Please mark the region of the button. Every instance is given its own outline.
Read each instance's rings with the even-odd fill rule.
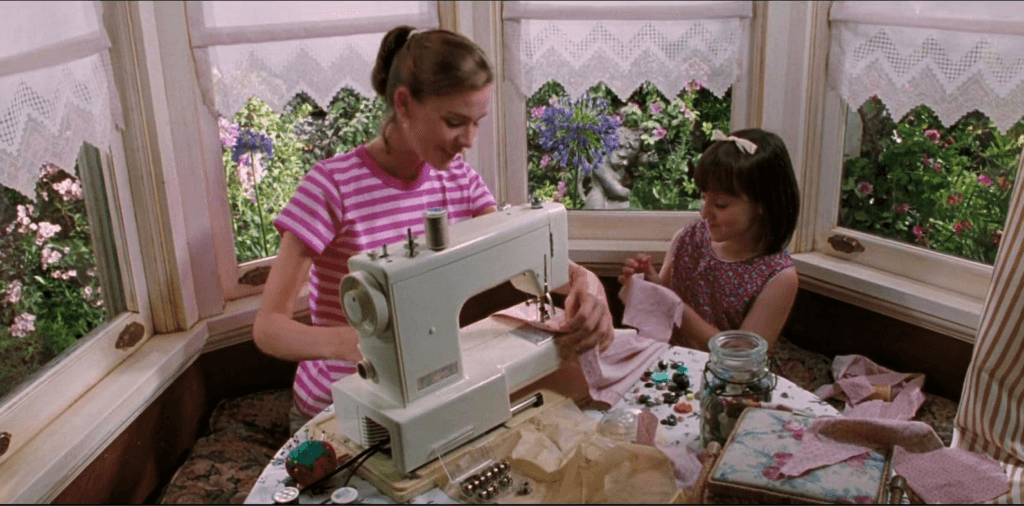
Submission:
[[[355,501],[359,495],[357,490],[352,487],[342,487],[335,490],[331,495],[331,502],[334,504],[349,504]]]
[[[276,504],[296,504],[299,496],[300,492],[296,487],[284,487],[274,492],[273,499]]]

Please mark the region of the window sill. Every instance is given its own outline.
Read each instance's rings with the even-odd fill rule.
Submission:
[[[4,477],[0,486],[0,503],[50,503],[140,414],[186,369],[196,360],[207,337],[208,326],[200,325],[184,332],[154,336],[113,370],[58,417],[0,465],[0,476]]]
[[[830,297],[971,343],[974,343],[984,301],[889,273],[842,260],[820,253],[801,253],[793,255],[799,274],[801,288]]]

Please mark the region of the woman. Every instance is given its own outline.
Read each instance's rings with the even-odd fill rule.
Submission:
[[[360,359],[357,333],[344,319],[338,288],[351,255],[402,240],[410,227],[415,235],[423,234],[422,213],[426,208],[445,207],[451,224],[496,211],[496,201],[479,175],[460,155],[473,144],[480,120],[486,115],[491,101],[493,73],[482,50],[466,37],[446,30],[419,31],[405,25],[391,30],[383,38],[372,75],[374,89],[383,99],[386,106],[378,136],[354,150],[317,163],[305,177],[274,223],[282,237],[279,253],[269,275],[254,326],[254,341],[262,351],[282,359],[300,361],[294,384],[293,431],[332,402],[331,384],[352,372]],[[566,294],[567,323],[557,341],[563,359],[599,344],[605,350],[614,334],[603,288],[594,274],[575,264],[570,265],[570,284],[555,291]],[[311,326],[293,320],[295,300],[308,278],[310,285]]]

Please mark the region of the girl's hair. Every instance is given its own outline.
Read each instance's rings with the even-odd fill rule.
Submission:
[[[752,141],[758,147],[752,155],[740,150],[734,141],[715,141],[705,150],[695,168],[694,179],[700,192],[711,190],[739,197],[745,196],[753,204],[762,210],[759,221],[760,238],[759,236],[760,254],[764,255],[782,252],[794,233],[800,208],[798,184],[787,149],[782,139],[776,134],[755,128],[736,131],[730,135]]]
[[[448,30],[438,29],[416,32],[412,26],[399,26],[386,33],[381,43],[371,77],[373,88],[385,100],[385,110],[379,127],[386,147],[388,146],[387,139],[384,135],[387,126],[396,120],[394,97],[397,86],[406,86],[415,100],[421,102],[430,97],[456,94],[480,89],[493,81],[493,73],[484,53],[474,42],[464,36]]]

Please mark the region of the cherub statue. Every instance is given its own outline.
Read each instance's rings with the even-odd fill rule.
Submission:
[[[642,145],[637,132],[626,127],[620,127],[617,131],[620,147],[606,155],[601,164],[590,173],[589,177],[580,178],[577,189],[580,195],[584,195],[584,209],[630,209],[629,198],[632,191],[626,186],[631,184],[632,176],[630,169],[639,165],[657,162],[657,154],[640,152]]]

